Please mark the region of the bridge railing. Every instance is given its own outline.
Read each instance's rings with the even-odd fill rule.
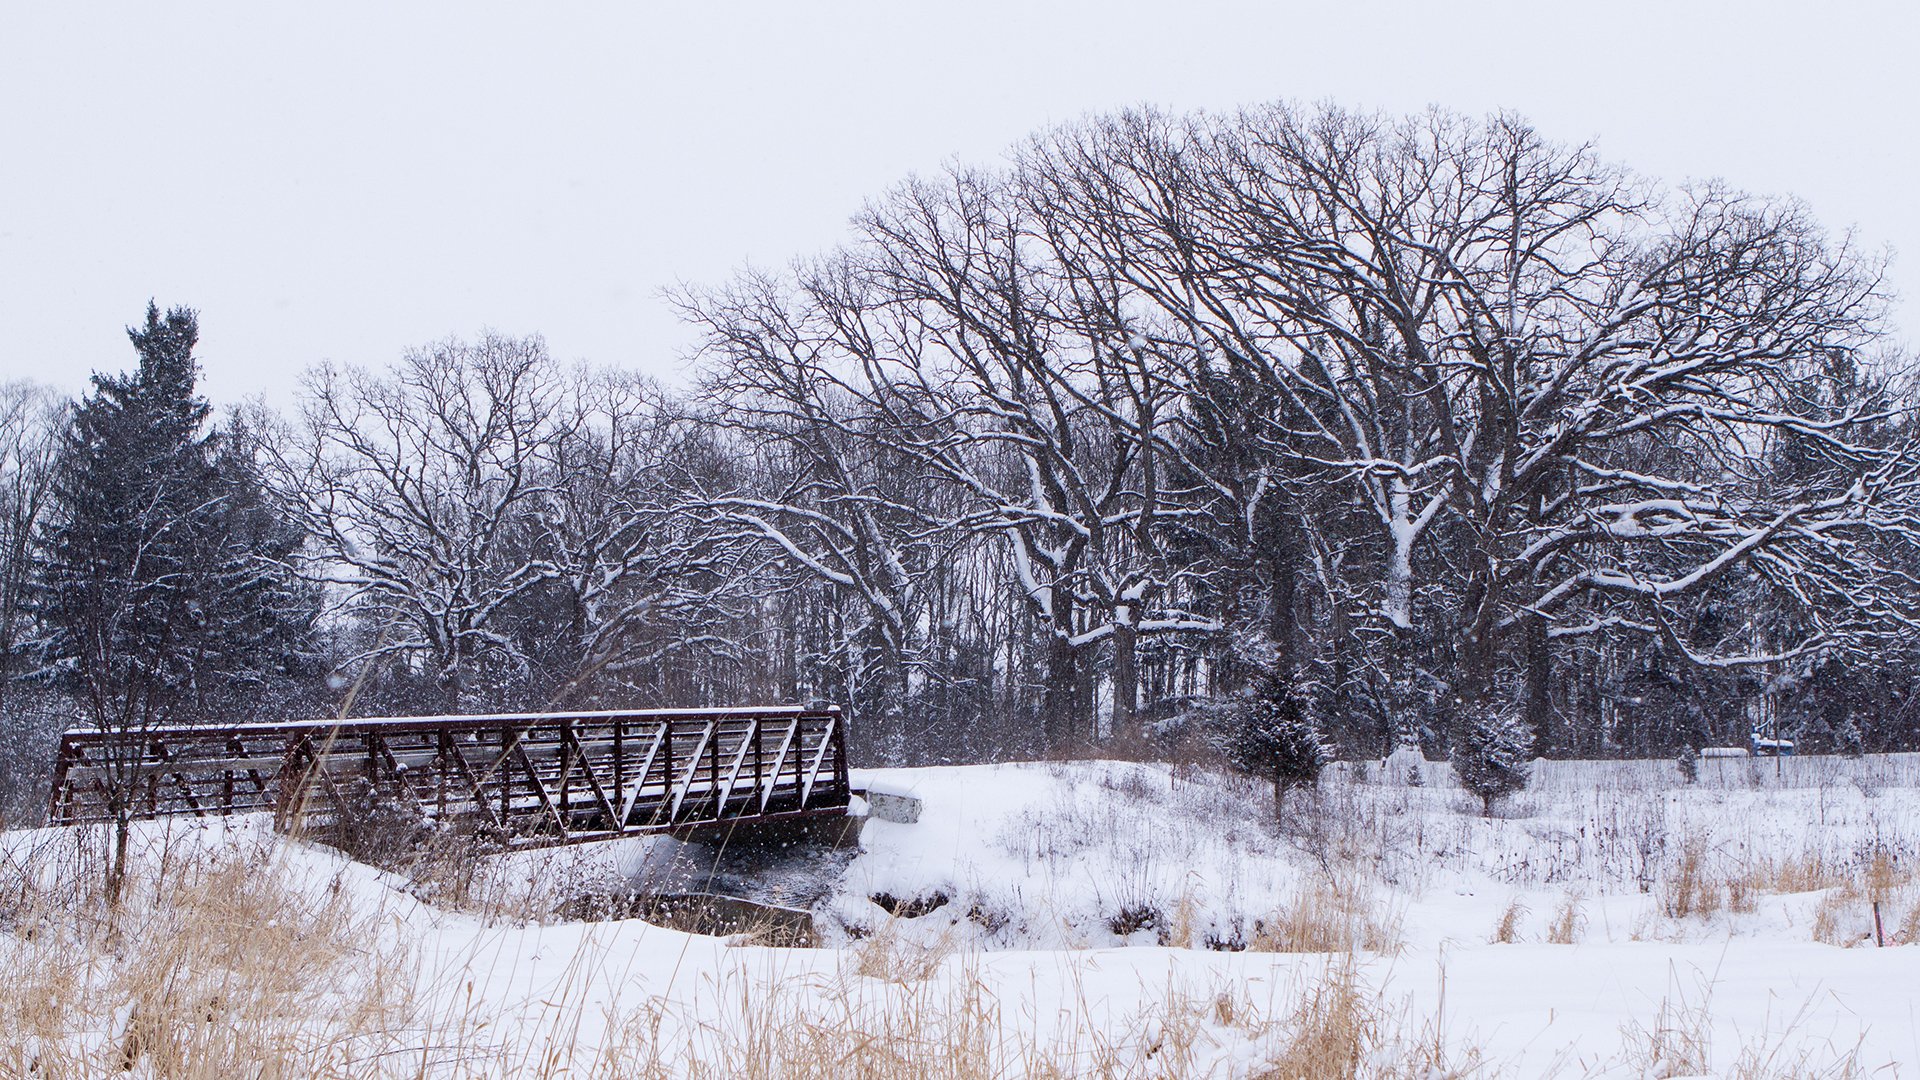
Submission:
[[[274,811],[285,821],[323,824],[372,801],[408,809],[427,824],[485,827],[517,843],[540,844],[694,828],[715,823],[844,813],[850,797],[842,719],[838,708],[775,707],[705,710],[660,710],[392,718],[207,727],[164,727],[135,732],[76,730],[63,735],[53,786],[50,819],[55,824],[113,821],[120,806],[133,818]]]

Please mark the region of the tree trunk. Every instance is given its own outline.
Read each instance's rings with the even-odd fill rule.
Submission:
[[[1084,748],[1095,736],[1096,713],[1095,708],[1096,673],[1084,650],[1074,649],[1072,692],[1069,723],[1068,746],[1078,749]]]
[[[1497,651],[1494,626],[1495,598],[1489,582],[1490,571],[1476,570],[1468,575],[1462,607],[1467,616],[1466,624],[1458,628],[1458,656],[1453,688],[1456,705],[1466,708],[1483,708],[1491,704]]]
[[[1276,670],[1290,680],[1297,674],[1298,631],[1296,613],[1296,584],[1293,552],[1290,545],[1291,538],[1287,531],[1277,530],[1276,542],[1267,552],[1271,589],[1268,634],[1274,646]]]
[[[800,694],[799,626],[789,601],[782,608],[785,618],[779,677],[780,683],[780,701],[803,704]]]
[[[110,867],[106,883],[106,897],[109,908],[117,910],[120,902],[127,870],[128,849],[130,845],[130,831],[131,809],[130,805],[113,806],[114,828]]]
[[[909,764],[910,747],[906,727],[908,684],[905,664],[897,651],[884,642],[871,644],[866,650],[865,670],[877,673],[862,689],[862,695],[867,701],[867,713],[877,721],[879,741],[887,764],[902,766]]]
[[[1553,721],[1553,705],[1551,697],[1551,676],[1552,658],[1546,618],[1530,614],[1523,619],[1525,654],[1525,691],[1524,716],[1533,733],[1533,753],[1544,754],[1557,750],[1552,729]]]
[[[449,715],[460,715],[462,711],[462,684],[463,680],[458,658],[452,663],[443,668],[440,678],[444,712]]]
[[[1074,736],[1076,691],[1079,680],[1077,652],[1059,629],[1050,627],[1047,634],[1046,667],[1041,706],[1042,732],[1047,751],[1064,750]]]
[[[1393,729],[1392,740],[1394,745],[1421,745],[1423,741],[1422,706],[1418,676],[1418,658],[1409,632],[1394,627],[1387,648],[1388,706],[1392,713],[1390,720]]]
[[[1112,674],[1111,736],[1117,740],[1132,740],[1138,737],[1137,709],[1139,681],[1137,663],[1138,630],[1133,623],[1135,613],[1132,608],[1122,605],[1115,611],[1116,619],[1113,631],[1114,660]]]

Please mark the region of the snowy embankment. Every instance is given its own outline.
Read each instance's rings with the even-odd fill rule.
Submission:
[[[1849,1059],[1866,1068],[1899,1061],[1901,1076],[1920,1070],[1920,956],[1920,936],[1920,755],[1871,759],[1709,760],[1692,786],[1667,762],[1539,762],[1534,789],[1488,820],[1450,783],[1444,766],[1426,765],[1418,787],[1369,766],[1336,766],[1319,799],[1299,799],[1282,827],[1272,825],[1267,794],[1215,776],[1183,778],[1173,769],[1129,764],[1025,765],[868,773],[869,783],[921,796],[927,809],[917,825],[872,822],[827,911],[855,934],[873,921],[872,895],[945,902],[910,923],[919,939],[984,948],[1080,949],[1153,944],[1214,949],[1357,948],[1361,977],[1386,998],[1512,1075],[1665,1068],[1621,1049],[1664,1030],[1666,1066],[1710,1063],[1787,1076]]]
[[[838,924],[860,930],[867,896],[948,897],[950,931],[981,947],[1069,948],[1165,942],[1177,916],[1193,946],[1242,949],[1276,911],[1327,892],[1365,891],[1375,921],[1402,945],[1434,947],[1483,939],[1511,906],[1520,938],[1541,939],[1572,900],[1589,940],[1822,940],[1847,946],[1871,936],[1871,906],[1847,909],[1827,885],[1873,866],[1904,876],[1920,853],[1920,754],[1864,759],[1708,762],[1697,785],[1685,785],[1666,762],[1539,762],[1534,785],[1490,819],[1448,780],[1446,766],[1427,763],[1419,785],[1383,781],[1378,765],[1335,765],[1317,798],[1297,795],[1276,826],[1269,791],[1245,781],[1148,765],[1109,762],[871,771],[861,781],[923,798],[926,814],[913,826],[873,820],[829,910]],[[1683,870],[1696,890],[1719,886],[1718,901],[1673,894]],[[1883,902],[1883,926],[1913,916],[1912,907]],[[1774,878],[1823,886],[1805,890],[1778,890]],[[1153,933],[1124,928],[1145,916]],[[1113,919],[1133,911],[1116,936]],[[1920,898],[1901,888],[1894,900]]]
[[[1920,828],[1920,759],[1708,763],[1691,787],[1666,763],[1542,763],[1533,789],[1488,821],[1432,766],[1414,787],[1401,773],[1336,766],[1316,799],[1297,798],[1278,827],[1266,791],[1232,779],[1152,765],[1092,762],[869,772],[860,781],[923,799],[918,823],[867,822],[858,854],[787,865],[783,897],[810,900],[826,948],[785,950],[623,921],[568,922],[555,912],[579,895],[669,879],[726,858],[699,847],[640,841],[427,865],[401,877],[269,833],[263,821],[142,827],[129,900],[111,922],[97,900],[97,854],[72,829],[6,834],[0,931],[0,1075],[92,1076],[127,1063],[135,1076],[321,1076],[1692,1075],[1912,1075],[1920,1066],[1920,946],[1920,893],[1911,876]]]

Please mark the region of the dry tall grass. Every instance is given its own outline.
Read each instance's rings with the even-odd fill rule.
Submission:
[[[1371,888],[1352,874],[1339,877],[1317,879],[1299,889],[1292,898],[1269,917],[1255,922],[1246,947],[1256,952],[1351,954],[1357,952],[1383,953],[1396,948],[1399,942],[1398,918],[1385,911]]]
[[[1401,1045],[1399,1024],[1345,962],[1306,982],[1273,1013],[1227,982],[1198,989],[1171,984],[1126,1016],[1102,1015],[1092,1002],[1105,993],[1076,985],[1058,1022],[1038,1025],[1006,1013],[976,954],[952,954],[878,932],[824,968],[794,979],[742,964],[695,991],[610,1009],[619,988],[599,981],[600,959],[584,946],[533,1023],[466,987],[435,994],[416,940],[393,922],[414,908],[396,892],[392,911],[366,905],[365,883],[311,875],[318,859],[288,861],[286,839],[242,830],[216,842],[175,838],[135,849],[121,906],[105,906],[97,854],[74,829],[30,847],[7,848],[0,982],[0,1075],[57,1078],[139,1077],[171,1080],[424,1077],[647,1077],[809,1078],[1168,1077],[1246,1075],[1245,1062],[1269,1062],[1275,1076],[1430,1075],[1443,1043]],[[1352,894],[1335,890],[1303,895],[1286,945],[1355,943],[1368,934]],[[1328,900],[1343,914],[1340,924],[1320,925],[1303,913]]]
[[[1452,1049],[1438,1022],[1416,1027],[1403,1012],[1396,1013],[1364,985],[1350,958],[1335,964],[1303,991],[1284,1027],[1286,1035],[1257,1075],[1263,1080],[1349,1080],[1355,1078],[1443,1080],[1483,1074],[1481,1055],[1476,1048]]]
[[[1307,978],[1278,1013],[1255,1002],[1240,986],[1195,990],[1171,985],[1136,1011],[1096,1023],[1089,995],[1083,991],[1074,1009],[1041,1034],[1008,1013],[978,967],[978,956],[954,958],[953,977],[939,982],[887,983],[876,990],[840,975],[809,986],[743,979],[723,986],[679,1058],[662,1052],[663,1036],[676,1026],[672,1008],[656,1002],[621,1019],[613,1040],[599,1049],[594,1075],[643,1078],[692,1077],[907,1080],[998,1080],[1002,1078],[1135,1078],[1246,1077],[1264,1080],[1440,1080],[1482,1073],[1478,1051],[1451,1048],[1441,1028],[1414,1026],[1372,990],[1350,959],[1333,961]]]
[[[1501,1074],[1462,1038],[1373,988],[1403,936],[1400,914],[1381,898],[1419,883],[1422,863],[1460,866],[1483,854],[1465,841],[1471,830],[1497,830],[1504,844],[1501,883],[1592,882],[1603,893],[1645,870],[1651,907],[1678,921],[1744,913],[1768,897],[1821,890],[1813,934],[1857,944],[1877,902],[1889,944],[1920,939],[1920,896],[1902,848],[1811,844],[1799,854],[1667,839],[1686,832],[1648,810],[1605,838],[1516,815],[1490,824],[1422,810],[1422,792],[1332,789],[1291,833],[1277,834],[1255,816],[1213,817],[1205,791],[1190,798],[1177,785],[1115,795],[1152,801],[1160,815],[1134,813],[1123,798],[1064,808],[1014,852],[1037,863],[1076,857],[1103,832],[1133,842],[1147,861],[1176,857],[1163,831],[1217,845],[1226,830],[1245,830],[1248,849],[1287,856],[1292,871],[1259,901],[1287,897],[1239,943],[1255,950],[1324,954],[1283,960],[1295,981],[1259,1000],[1230,978],[1205,976],[1144,991],[1112,1008],[1112,976],[1068,953],[1058,961],[1086,983],[1034,998],[989,955],[896,934],[887,923],[839,954],[744,948],[671,993],[634,991],[588,937],[551,996],[510,1004],[481,986],[445,986],[447,963],[428,954],[433,937],[412,897],[431,900],[449,920],[503,930],[552,917],[551,898],[569,888],[565,859],[541,864],[546,881],[454,852],[426,858],[385,883],[391,903],[369,902],[364,868],[313,878],[323,859],[285,839],[243,829],[140,848],[120,908],[104,904],[100,850],[76,829],[0,846],[0,1077],[289,1077],[876,1077],[1403,1077]],[[1606,1050],[1645,1076],[1732,1065],[1734,1076],[1851,1075],[1847,1056],[1829,1062],[1788,1053],[1779,1039],[1713,1049],[1705,1000],[1669,1003]],[[1113,898],[1155,901],[1162,944],[1203,948],[1212,929],[1192,892],[1149,891],[1146,875],[1108,890]],[[1582,936],[1581,897],[1572,891],[1545,924],[1545,941],[1571,943]],[[1496,939],[1519,940],[1524,909],[1514,904],[1495,927]],[[1629,800],[1593,797],[1593,820]],[[1568,876],[1583,865],[1601,868],[1592,878]],[[1037,999],[1059,1015],[1034,1016]]]
[[[1712,988],[1707,985],[1691,996],[1674,991],[1661,1001],[1650,1024],[1630,1021],[1622,1027],[1622,1052],[1617,1062],[1635,1075],[1663,1080],[1709,1075],[1732,1080],[1848,1080],[1869,1075],[1869,1070],[1862,1064],[1857,1047],[1836,1047],[1816,1041],[1808,1043],[1794,1038],[1817,1005],[1812,999],[1778,1025],[1745,1034],[1730,1061],[1714,1052],[1715,1030],[1710,1008]]]
[[[1514,898],[1503,910],[1490,937],[1490,943],[1501,944],[1514,944],[1520,940],[1520,923],[1528,912],[1528,909],[1518,898]]]
[[[1658,885],[1659,913],[1673,920],[1710,919],[1723,911],[1744,915],[1756,911],[1761,897],[1822,893],[1812,917],[1810,933],[1814,940],[1838,946],[1920,944],[1920,889],[1910,866],[1879,848],[1847,857],[1819,848],[1793,854],[1714,859],[1703,843],[1688,841]]]
[[[25,851],[13,850],[11,870],[33,884],[9,897],[12,927],[0,940],[0,1031],[0,1075],[95,1078],[126,1072],[178,1080],[352,1076],[355,1061],[405,1023],[412,999],[410,952],[349,905],[342,889],[293,883],[274,869],[270,844],[243,840],[208,849],[168,844],[135,852],[119,906],[107,906],[102,862],[78,829]]]
[[[1878,851],[1865,864],[1849,874],[1836,876],[1814,913],[1812,935],[1815,940],[1838,946],[1920,944],[1920,889],[1911,870]]]
[[[1721,910],[1726,891],[1724,884],[1711,876],[1707,867],[1707,854],[1702,843],[1695,839],[1689,839],[1676,861],[1672,871],[1662,883],[1660,893],[1662,913],[1671,918],[1709,917]]]
[[[1546,939],[1550,944],[1574,945],[1585,932],[1586,923],[1582,898],[1578,893],[1567,893],[1549,923]]]

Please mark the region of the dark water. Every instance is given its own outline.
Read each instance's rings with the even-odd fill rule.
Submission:
[[[721,935],[747,934],[763,944],[810,948],[816,941],[809,909],[828,895],[857,853],[857,827],[848,830],[842,822],[825,828],[799,829],[750,836],[722,835],[696,841],[664,841],[640,873],[620,890],[578,896],[561,909],[563,917],[585,921],[637,918],[688,932]]]

